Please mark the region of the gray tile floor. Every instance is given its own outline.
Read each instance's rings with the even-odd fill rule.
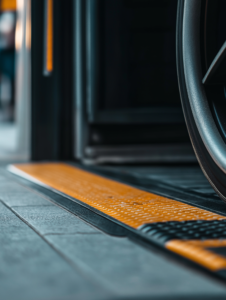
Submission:
[[[226,299],[226,285],[181,264],[160,253],[156,249],[148,250],[125,238],[114,237],[107,235],[54,204],[45,196],[20,184],[10,175],[1,168],[0,173],[0,299],[94,299],[203,299]]]

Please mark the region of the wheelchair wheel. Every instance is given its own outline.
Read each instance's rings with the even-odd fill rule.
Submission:
[[[177,30],[177,68],[180,91],[182,104],[187,126],[194,150],[200,165],[205,175],[222,200],[226,201],[226,41],[226,20],[225,16],[226,8],[226,1],[222,0],[178,0]]]

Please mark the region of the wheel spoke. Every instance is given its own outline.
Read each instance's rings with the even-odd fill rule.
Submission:
[[[214,85],[226,84],[226,64],[225,66],[226,60],[226,42],[225,42],[215,57],[209,68],[202,81],[203,84],[207,85],[211,85],[216,84]]]

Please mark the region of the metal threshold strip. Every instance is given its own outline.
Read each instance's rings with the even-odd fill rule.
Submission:
[[[58,204],[72,212],[82,217],[87,221],[103,229],[104,226],[108,227],[105,231],[111,234],[126,235],[130,232],[141,237],[146,242],[153,243],[176,254],[217,275],[226,278],[226,216],[182,202],[148,192],[95,174],[64,163],[30,163],[24,164],[10,165],[8,168],[10,172],[23,178],[52,194],[51,198]]]

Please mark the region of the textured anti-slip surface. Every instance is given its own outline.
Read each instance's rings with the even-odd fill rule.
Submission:
[[[39,181],[61,192],[79,200],[134,228],[137,228],[143,224],[155,222],[179,221],[198,220],[217,220],[226,219],[226,217],[174,200],[144,191],[138,189],[125,184],[120,183],[79,169],[66,164],[52,163],[47,163],[43,164],[23,164],[14,166],[19,170]]]
[[[171,222],[164,222],[152,223],[142,226],[141,230],[149,236],[154,236],[160,239],[165,242],[165,241],[175,239],[191,240],[196,239],[203,239],[201,240],[210,239],[226,239],[226,220],[206,221],[200,220],[198,221],[193,221]]]
[[[166,248],[212,271],[226,270],[226,259],[219,249],[226,246],[226,217],[222,215],[174,200],[141,190],[91,173],[69,165],[60,163],[41,163],[39,164],[24,164],[11,166],[10,170],[16,174],[51,188],[76,199],[92,208],[96,209],[108,216],[115,219],[123,225],[130,226],[145,235],[149,241],[154,237],[157,240]]]

